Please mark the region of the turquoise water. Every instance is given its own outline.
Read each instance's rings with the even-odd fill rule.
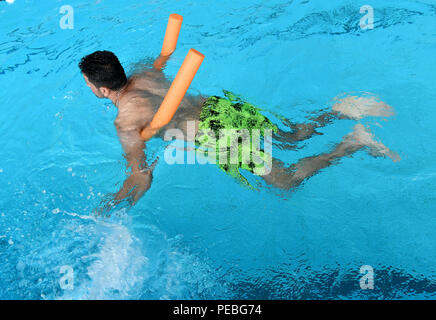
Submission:
[[[0,133],[0,299],[246,299],[302,299],[435,298],[436,227],[434,189],[436,185],[435,142],[436,15],[436,5],[431,1],[251,1],[188,2],[184,1],[45,1],[17,0],[12,5],[0,1]],[[184,21],[177,48],[164,72],[173,79],[189,48],[195,48],[207,56],[191,86],[191,92],[220,96],[223,88],[239,93],[251,103],[295,121],[307,121],[307,116],[331,106],[332,98],[343,93],[373,92],[395,109],[396,115],[386,120],[368,117],[360,122],[368,124],[377,138],[403,158],[397,164],[386,158],[375,158],[362,150],[310,178],[294,192],[282,193],[267,187],[258,192],[245,189],[212,165],[169,165],[160,160],[155,170],[152,187],[133,209],[115,211],[109,219],[95,218],[92,211],[106,194],[117,191],[125,178],[125,162],[113,123],[117,112],[108,100],[97,100],[84,82],[76,64],[83,55],[102,49],[114,51],[129,72],[137,63],[158,56],[169,13],[183,14]],[[343,119],[318,130],[323,133],[298,144],[297,150],[273,150],[288,166],[301,158],[329,151],[357,122]],[[361,5],[374,6],[374,30],[362,30],[359,26]],[[359,285],[361,265],[371,265],[374,270],[374,290],[362,290]],[[74,7],[74,29],[60,29],[61,5]],[[62,289],[60,267],[69,265],[74,273],[74,288]],[[155,139],[148,144],[147,155],[163,159],[164,147]]]

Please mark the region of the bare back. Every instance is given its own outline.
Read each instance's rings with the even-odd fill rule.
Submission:
[[[115,121],[115,125],[119,131],[126,131],[135,130],[139,131],[143,128],[150,122],[157,111],[170,87],[170,83],[161,72],[151,71],[137,74],[130,77],[128,84],[118,103],[118,114]],[[201,110],[201,106],[205,99],[203,96],[194,96],[186,95],[183,99],[178,109],[171,122],[164,128],[170,128],[183,126],[183,122],[187,120],[198,120],[199,114]]]

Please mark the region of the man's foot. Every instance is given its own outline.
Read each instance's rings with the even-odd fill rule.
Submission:
[[[389,157],[392,161],[397,162],[401,160],[400,156],[396,153],[392,151],[388,148],[382,143],[378,141],[376,141],[374,135],[369,132],[369,129],[365,128],[362,124],[356,124],[354,128],[353,132],[347,135],[344,140],[347,144],[355,146],[365,146],[369,148],[369,152],[372,156],[377,157]]]
[[[379,116],[388,117],[394,115],[394,111],[392,107],[388,105],[383,102],[377,100],[375,96],[362,97],[354,96],[349,96],[342,98],[334,98],[335,101],[337,101],[332,107],[333,110],[351,119],[359,120],[366,116]]]

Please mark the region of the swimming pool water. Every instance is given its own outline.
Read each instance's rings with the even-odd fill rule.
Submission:
[[[46,1],[16,0],[12,5],[0,1],[0,151],[0,299],[363,299],[434,298],[436,289],[435,187],[436,183],[435,146],[436,4],[432,1],[393,0],[373,1],[208,1]],[[152,187],[134,208],[117,210],[110,218],[95,218],[92,213],[104,196],[117,190],[125,179],[125,162],[113,123],[117,112],[108,100],[97,100],[84,82],[76,65],[81,57],[96,50],[108,49],[116,53],[127,70],[158,55],[169,13],[180,13],[184,19],[177,49],[164,72],[173,79],[190,47],[201,51],[206,57],[190,88],[193,94],[222,95],[222,88],[236,92],[255,105],[295,121],[307,121],[307,116],[331,106],[333,97],[343,93],[372,92],[395,109],[396,115],[388,119],[368,118],[360,122],[370,125],[376,137],[403,158],[397,163],[360,151],[310,178],[294,192],[285,193],[266,187],[257,192],[245,189],[213,165],[169,165],[160,160],[155,170]],[[321,129],[322,134],[300,143],[296,150],[274,150],[275,155],[290,165],[300,158],[329,151],[357,122],[343,119]],[[374,7],[374,29],[362,30],[359,25],[362,5]],[[359,285],[363,264],[374,268],[374,290],[362,290]],[[74,29],[60,29],[61,5],[70,5],[74,10]],[[68,266],[74,273],[74,288],[61,289],[61,266]],[[158,140],[148,143],[147,155],[163,159],[164,149]]]

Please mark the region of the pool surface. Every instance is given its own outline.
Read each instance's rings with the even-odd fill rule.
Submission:
[[[0,86],[0,299],[434,299],[436,290],[436,194],[436,125],[436,41],[436,2],[429,0],[347,1],[343,0],[233,1],[49,1],[17,0],[13,3],[0,2]],[[93,211],[105,196],[118,190],[125,178],[125,161],[113,122],[117,111],[108,100],[97,100],[83,80],[77,65],[83,55],[103,49],[115,52],[128,72],[159,54],[168,17],[173,12],[185,17],[177,48],[163,72],[172,80],[190,48],[198,49],[206,57],[191,86],[191,94],[222,95],[223,88],[237,93],[269,114],[275,113],[297,122],[307,122],[309,116],[331,108],[334,96],[372,93],[395,109],[395,117],[335,121],[319,130],[321,134],[299,143],[294,150],[273,149],[274,155],[289,165],[303,158],[330,151],[358,122],[369,126],[375,137],[402,158],[398,163],[361,150],[320,171],[291,193],[265,186],[258,191],[246,189],[214,165],[171,165],[159,160],[151,188],[134,208],[115,210],[109,218],[95,217]],[[374,8],[374,28],[362,29],[360,8],[366,4]],[[63,29],[60,25],[62,5],[74,8],[74,29]],[[147,143],[147,156],[162,159],[166,148],[157,138]],[[361,273],[361,267],[373,269],[373,289],[361,285],[368,273]]]

